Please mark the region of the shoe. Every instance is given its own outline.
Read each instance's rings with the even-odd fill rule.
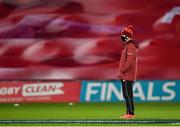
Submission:
[[[135,115],[125,114],[119,117],[122,119],[134,119],[135,117]]]

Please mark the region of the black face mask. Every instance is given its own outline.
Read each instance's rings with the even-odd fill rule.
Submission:
[[[121,35],[121,39],[124,43],[125,42],[128,40],[128,37],[124,35]]]

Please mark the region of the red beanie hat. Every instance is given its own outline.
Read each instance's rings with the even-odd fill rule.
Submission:
[[[130,25],[128,26],[122,30],[121,35],[125,35],[131,38],[133,37],[134,26],[132,25]]]

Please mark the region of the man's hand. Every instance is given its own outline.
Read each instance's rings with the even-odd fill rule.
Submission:
[[[124,73],[127,71],[124,69],[123,68],[121,72]]]
[[[120,78],[122,78],[123,74],[120,70],[120,72],[118,76]]]

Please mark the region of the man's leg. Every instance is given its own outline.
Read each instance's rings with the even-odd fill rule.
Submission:
[[[122,83],[123,96],[126,102],[126,113],[132,115],[134,115],[134,109],[133,94],[133,84],[134,82],[133,81],[123,80],[121,81]]]

